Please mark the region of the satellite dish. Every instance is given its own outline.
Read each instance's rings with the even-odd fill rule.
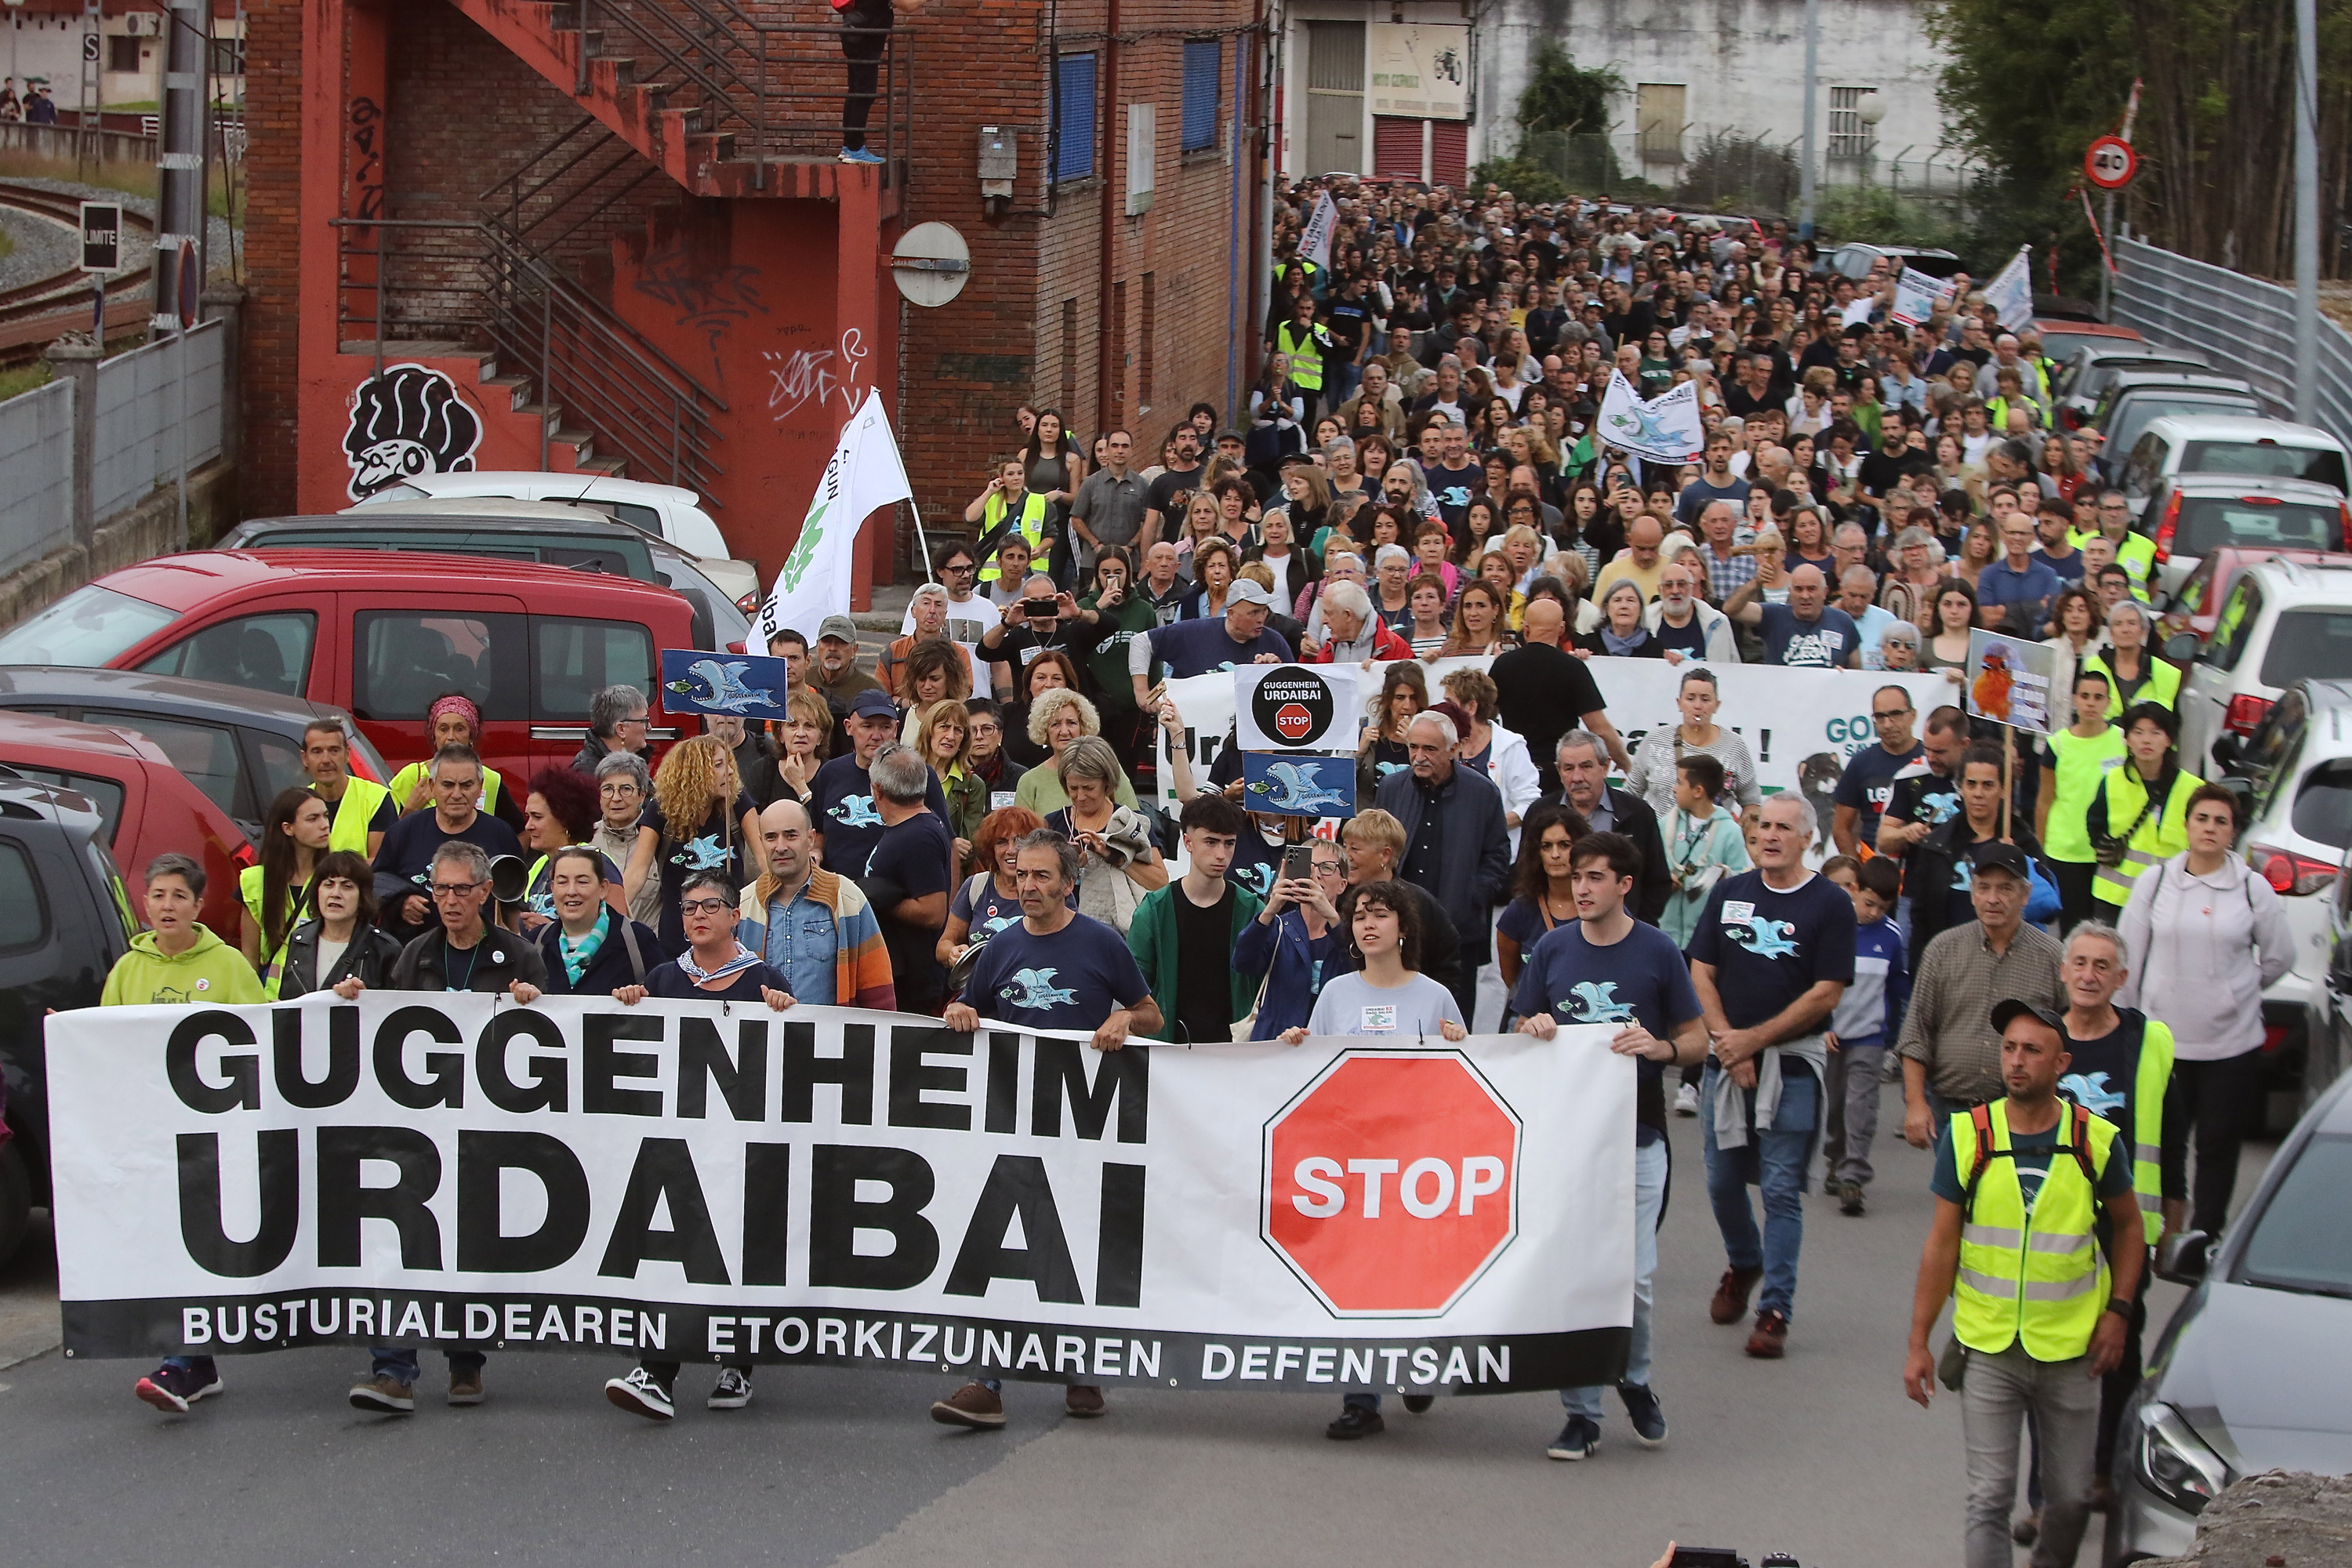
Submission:
[[[891,267],[893,278],[902,297],[917,306],[934,308],[947,304],[958,296],[972,274],[968,246],[960,233],[949,224],[934,221],[919,224],[903,235],[894,251]]]

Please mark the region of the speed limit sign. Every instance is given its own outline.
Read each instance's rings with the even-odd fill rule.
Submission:
[[[2087,149],[2084,161],[2084,175],[2092,184],[2103,190],[2116,191],[2130,183],[2137,171],[2137,157],[2129,143],[2118,136],[2107,135],[2095,140]]]

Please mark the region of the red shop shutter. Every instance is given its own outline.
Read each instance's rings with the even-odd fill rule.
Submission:
[[[1466,183],[1467,121],[1439,120],[1432,122],[1432,175],[1434,183],[1460,190]]]
[[[1418,181],[1423,178],[1423,120],[1391,116],[1374,116],[1374,177],[1379,178],[1399,178]]]

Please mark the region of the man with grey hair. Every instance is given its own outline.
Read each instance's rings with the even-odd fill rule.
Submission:
[[[1763,645],[1762,663],[1793,668],[1842,668],[1857,667],[1863,644],[1858,626],[1843,610],[1827,603],[1827,579],[1819,567],[1805,563],[1787,574],[1788,601],[1785,605],[1763,601],[1761,580],[1751,578],[1722,607],[1738,624],[1760,627]]]
[[[1821,1126],[1827,1047],[1822,1031],[1855,972],[1857,921],[1853,902],[1840,888],[1808,869],[1802,858],[1818,828],[1813,810],[1801,794],[1783,791],[1759,805],[1752,847],[1757,869],[1722,879],[1711,894],[1685,950],[1713,1048],[1700,1092],[1708,1196],[1727,1250],[1727,1265],[1711,1302],[1711,1319],[1723,1326],[1738,1321],[1759,1279],[1764,1288],[1746,1353],[1765,1360],[1782,1356],[1792,1313],[1802,1235],[1801,1194],[1815,1131]],[[1760,1237],[1745,1191],[1752,1176],[1761,1188],[1765,1218]]]
[[[1363,586],[1349,580],[1328,584],[1315,607],[1328,636],[1320,644],[1310,639],[1307,647],[1307,662],[1355,663],[1411,658],[1412,649],[1374,611],[1370,596]]]
[[[1554,752],[1559,787],[1541,798],[1564,805],[1582,816],[1591,831],[1617,833],[1630,840],[1641,855],[1642,865],[1634,894],[1627,902],[1638,919],[1655,925],[1674,890],[1657,814],[1640,795],[1607,785],[1609,754],[1602,738],[1581,727],[1561,734]]]
[[[919,585],[911,595],[908,611],[911,629],[886,646],[878,658],[876,674],[880,687],[895,698],[909,700],[909,694],[904,690],[904,664],[916,645],[926,640],[948,640],[950,603],[947,588],[935,581]],[[982,687],[970,650],[962,652],[972,691],[979,692]]]
[[[876,914],[890,959],[898,1006],[902,1012],[934,1012],[943,998],[944,974],[935,952],[954,883],[952,834],[946,822],[925,804],[935,781],[916,748],[895,741],[880,747],[868,768],[875,809],[883,825],[862,874],[854,879]]]
[[[1476,771],[1455,764],[1460,736],[1453,721],[1442,713],[1428,710],[1409,724],[1405,739],[1410,766],[1381,782],[1374,802],[1402,826],[1406,842],[1395,875],[1430,894],[1444,908],[1460,935],[1459,962],[1450,985],[1465,1020],[1475,1024],[1477,969],[1491,957],[1492,910],[1507,887],[1510,868],[1510,850],[1503,799],[1495,785]]]
[[[649,705],[646,695],[631,685],[616,684],[604,688],[592,698],[589,715],[590,733],[570,765],[576,771],[592,777],[604,756],[615,752],[642,755],[646,750]]]
[[[411,813],[394,823],[373,861],[375,888],[388,931],[405,944],[433,927],[433,902],[426,890],[434,858],[451,843],[464,842],[489,858],[522,855],[520,842],[510,826],[478,809],[482,768],[478,752],[467,744],[444,745],[434,754],[428,770],[433,809]]]

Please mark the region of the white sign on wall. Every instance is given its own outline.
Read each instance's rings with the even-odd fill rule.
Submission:
[[[1367,25],[1367,85],[1373,114],[1456,121],[1467,119],[1470,73],[1470,29],[1465,26],[1372,23]]]

